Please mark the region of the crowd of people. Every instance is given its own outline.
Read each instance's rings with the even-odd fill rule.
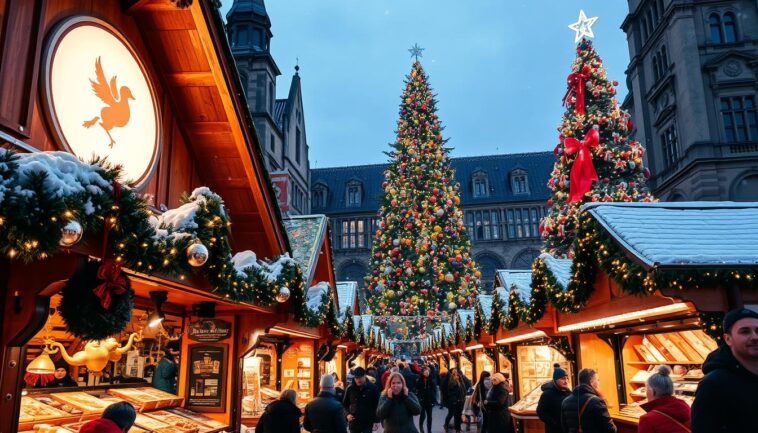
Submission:
[[[690,433],[747,432],[757,430],[754,417],[758,412],[758,312],[743,308],[727,312],[722,325],[724,344],[708,356],[703,366],[704,377],[700,382],[691,408],[682,400],[674,396],[674,386],[670,368],[664,365],[658,366],[646,381],[646,402],[640,406],[647,412],[639,419],[638,433]],[[569,386],[567,373],[556,364],[554,368],[553,380],[544,384],[537,409],[538,416],[545,425],[545,433],[615,433],[617,429],[609,413],[607,405],[600,390],[600,377],[594,369],[581,369],[578,374],[578,384],[572,391]]]

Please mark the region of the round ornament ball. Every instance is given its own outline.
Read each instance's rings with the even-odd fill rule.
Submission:
[[[449,273],[447,273],[444,277],[445,281],[449,283],[453,282],[454,278],[453,274]]]
[[[448,309],[451,310],[455,310],[457,308],[457,304],[456,306],[455,302],[450,302],[448,305]]]
[[[187,259],[189,264],[194,267],[200,267],[204,265],[207,261],[209,257],[209,252],[206,246],[198,242],[190,245],[187,249]]]
[[[63,247],[70,247],[74,245],[80,241],[83,235],[83,227],[78,221],[74,220],[69,220],[66,224],[61,230],[61,238],[59,241],[59,245]]]
[[[285,302],[289,299],[290,295],[290,291],[288,287],[287,286],[283,286],[279,288],[279,289],[276,296],[276,301],[280,303],[284,303]]]

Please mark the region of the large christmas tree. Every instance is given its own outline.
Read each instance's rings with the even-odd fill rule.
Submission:
[[[460,208],[459,185],[455,180],[436,110],[436,103],[421,64],[417,59],[405,81],[406,85],[400,106],[396,140],[389,155],[392,159],[385,173],[384,192],[381,198],[380,221],[373,242],[370,266],[372,270],[367,277],[369,314],[389,316],[443,316],[457,308],[472,308],[480,275],[470,254],[471,242],[465,231],[463,215]]]
[[[568,78],[568,91],[563,99],[567,108],[559,128],[559,142],[554,151],[557,159],[547,185],[552,191],[552,197],[548,200],[549,212],[540,225],[545,251],[558,257],[571,256],[571,248],[576,228],[578,212],[582,204],[588,202],[653,201],[652,196],[645,185],[650,173],[643,165],[644,148],[637,142],[629,139],[628,135],[633,126],[629,114],[621,110],[615,97],[617,82],[608,80],[602,61],[589,40],[583,38],[577,47],[577,55]]]

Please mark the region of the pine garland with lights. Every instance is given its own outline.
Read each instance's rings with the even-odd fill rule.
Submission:
[[[518,315],[515,310],[509,296],[509,302],[504,306],[499,295],[495,293],[493,294],[492,315],[493,327],[496,324],[507,330],[511,330],[516,328],[518,324]],[[492,331],[493,336],[497,331],[497,327],[496,326]]]
[[[632,126],[629,114],[619,109],[618,102],[615,98],[617,82],[608,80],[602,61],[589,40],[583,38],[576,48],[577,53],[568,82],[569,91],[565,100],[567,108],[559,128],[559,142],[553,151],[557,158],[548,182],[553,196],[548,200],[549,212],[541,222],[540,227],[544,251],[556,257],[570,256],[575,233],[579,227],[578,219],[580,206],[585,202],[654,201],[646,185],[646,180],[650,175],[649,170],[643,167],[644,148],[637,142],[628,138]],[[584,193],[584,186],[590,189]]]
[[[120,177],[121,168],[111,166],[99,159],[88,164],[65,152],[44,152],[32,154],[18,154],[6,149],[0,149],[0,252],[11,259],[27,262],[44,259],[61,250],[60,244],[63,226],[74,220],[80,223],[85,233],[101,239],[105,222],[109,228],[107,255],[113,255],[116,261],[133,270],[150,275],[159,274],[184,279],[189,274],[202,274],[207,278],[214,292],[231,300],[249,302],[263,306],[273,305],[280,286],[289,286],[298,311],[304,308],[303,298],[302,275],[297,263],[285,256],[276,258],[282,270],[273,276],[269,262],[259,260],[244,269],[235,269],[228,239],[231,224],[221,198],[206,188],[199,188],[184,198],[182,208],[166,212],[193,211],[193,217],[183,219],[181,227],[174,227],[162,216],[153,216],[145,201],[134,189],[124,186],[114,193],[114,181]],[[200,242],[208,248],[209,258],[203,266],[195,267],[188,263],[185,251],[194,242]]]
[[[380,203],[380,222],[373,241],[367,292],[369,314],[384,315],[423,315],[451,314],[456,308],[472,308],[480,276],[470,252],[471,244],[465,230],[463,214],[460,208],[459,184],[455,180],[438,115],[435,100],[420,62],[416,61],[405,81],[406,85],[400,106],[396,140],[389,155],[392,159],[386,171]]]
[[[568,361],[573,362],[576,360],[576,355],[572,348],[568,337],[562,336],[547,337],[546,343],[548,346],[556,350],[564,356]]]
[[[546,290],[543,287],[531,285],[530,300],[524,300],[516,290],[511,291],[509,303],[512,308],[512,313],[525,323],[531,325],[535,323],[541,319],[546,311],[548,299]],[[532,266],[533,276],[536,269],[537,260]],[[511,320],[516,320],[515,317]]]
[[[716,341],[719,345],[723,344],[723,321],[725,314],[724,312],[704,312],[699,314],[699,324],[701,328],[705,333]]]

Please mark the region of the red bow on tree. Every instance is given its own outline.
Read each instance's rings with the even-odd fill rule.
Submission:
[[[598,180],[598,176],[592,162],[591,149],[599,145],[599,134],[596,128],[592,128],[586,134],[584,140],[580,141],[571,137],[565,139],[565,151],[567,155],[577,154],[571,169],[569,177],[570,185],[570,189],[568,201],[569,203],[581,200],[585,193],[591,190],[592,182]]]
[[[569,87],[563,99],[564,106],[569,106],[571,96],[574,92],[576,96],[575,109],[576,114],[585,114],[585,82],[590,76],[589,68],[585,65],[580,72],[568,75],[567,80]]]
[[[112,295],[120,295],[125,293],[127,289],[126,286],[128,282],[127,278],[121,273],[121,265],[114,260],[110,259],[105,259],[98,268],[97,275],[98,279],[104,281],[92,290],[99,299],[100,297],[102,309],[109,310]]]

